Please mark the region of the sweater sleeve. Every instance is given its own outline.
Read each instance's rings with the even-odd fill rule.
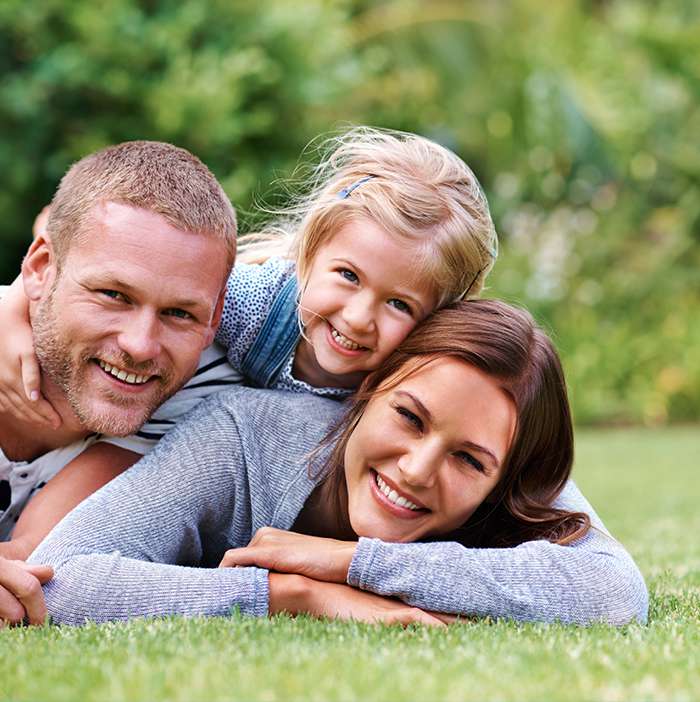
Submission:
[[[361,538],[348,574],[348,584],[382,595],[397,597],[412,605],[425,609],[467,616],[506,618],[524,621],[538,621],[589,624],[596,622],[623,625],[635,620],[645,623],[648,609],[648,595],[642,575],[625,549],[609,535],[595,513],[573,482],[569,482],[555,506],[590,514],[593,527],[586,536],[565,547],[542,540],[527,542],[512,548],[468,548],[453,542],[402,544],[386,543],[377,539]]]
[[[261,264],[250,264],[240,263],[235,266],[227,282],[222,318],[216,336],[216,341],[226,349],[229,363],[239,372],[243,361],[260,330],[275,299],[290,276],[294,275],[293,263],[285,259],[273,257]]]
[[[77,625],[89,620],[99,622],[139,616],[149,617],[170,614],[195,615],[225,615],[235,607],[250,615],[266,615],[268,608],[268,572],[257,568],[219,569],[200,566],[215,565],[228,544],[244,545],[250,537],[250,503],[245,475],[245,459],[238,433],[220,395],[201,403],[148,456],[81,504],[56,527],[30,557],[29,562],[53,565],[55,576],[44,588],[48,610],[54,622]]]

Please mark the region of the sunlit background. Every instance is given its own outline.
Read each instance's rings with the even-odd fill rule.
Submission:
[[[12,281],[29,241],[32,222],[71,162],[106,144],[137,138],[166,140],[194,151],[216,173],[249,229],[255,222],[256,200],[280,202],[284,189],[279,180],[290,176],[304,146],[319,134],[349,124],[368,124],[419,132],[457,151],[477,173],[487,193],[501,239],[501,253],[486,294],[526,305],[553,334],[563,356],[578,423],[659,423],[698,420],[700,409],[700,4],[692,1],[640,2],[625,1],[401,2],[289,0],[2,0],[0,7],[0,283]]]

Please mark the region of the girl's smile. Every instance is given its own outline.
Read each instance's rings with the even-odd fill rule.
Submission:
[[[344,225],[317,253],[301,295],[300,308],[305,332],[295,354],[294,375],[316,386],[356,387],[367,372],[378,367],[418,323],[434,309],[436,297],[426,278],[419,273],[415,245],[391,235],[367,218],[357,218]]]

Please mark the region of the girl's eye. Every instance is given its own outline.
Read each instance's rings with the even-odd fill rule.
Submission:
[[[394,298],[389,300],[388,304],[394,307],[398,310],[402,312],[411,316],[414,314],[411,308],[407,303],[402,300]]]
[[[395,411],[414,427],[419,430],[423,430],[423,423],[421,419],[417,415],[406,408],[401,406],[396,406]]]
[[[456,455],[461,461],[471,466],[481,473],[485,473],[484,465],[468,452],[458,452]]]
[[[355,283],[359,282],[359,278],[354,272],[349,269],[343,268],[337,270],[342,277],[350,282]]]

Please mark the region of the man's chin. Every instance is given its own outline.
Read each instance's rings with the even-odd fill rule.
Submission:
[[[114,405],[109,403],[99,403],[99,405],[83,406],[74,408],[82,426],[89,432],[112,436],[123,437],[136,433],[149,418],[157,406],[144,408],[143,406],[131,409]]]

